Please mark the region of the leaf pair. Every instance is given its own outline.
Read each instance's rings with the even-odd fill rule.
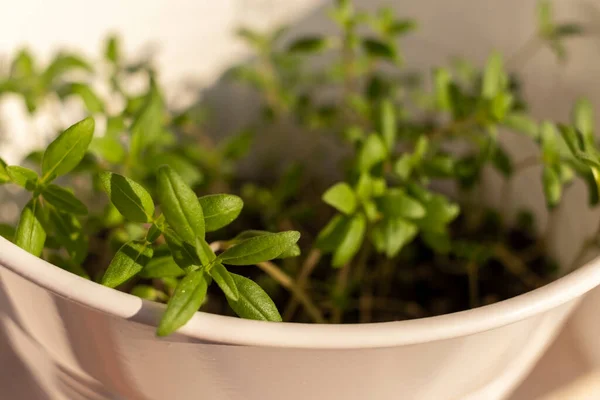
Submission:
[[[167,336],[186,324],[205,301],[208,284],[204,271],[200,270],[186,275],[180,282],[169,302],[157,330],[158,336]],[[229,273],[231,281],[230,285],[238,289],[238,299],[233,301],[232,296],[228,296],[227,300],[232,309],[239,315],[247,319],[280,322],[281,317],[275,305],[268,295],[254,282],[240,275]]]
[[[0,169],[0,179],[5,178],[5,174],[13,182],[31,191],[35,192],[32,200],[22,211],[15,237],[15,243],[36,256],[40,256],[45,244],[47,234],[46,230],[53,221],[49,219],[48,210],[44,210],[37,195],[41,194],[45,201],[54,206],[58,214],[54,214],[54,226],[57,235],[76,261],[81,262],[87,251],[87,246],[81,240],[81,230],[77,227],[78,223],[68,219],[68,223],[58,224],[63,221],[57,216],[62,212],[82,215],[87,214],[87,207],[69,191],[56,185],[49,183],[57,177],[69,173],[81,162],[85,155],[94,133],[94,119],[87,118],[70,127],[59,135],[48,147],[42,157],[42,178],[40,179],[35,172],[22,167],[14,166],[6,167],[4,163]],[[79,239],[73,239],[73,235]]]

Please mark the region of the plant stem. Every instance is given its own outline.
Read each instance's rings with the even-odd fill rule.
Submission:
[[[440,127],[436,129],[425,135],[425,136],[430,138],[432,140],[436,139],[440,136],[453,133],[455,131],[468,128],[471,125],[475,124],[477,121],[475,117],[471,116],[463,119],[450,122],[448,125]]]
[[[471,308],[476,308],[479,303],[479,293],[478,276],[479,268],[477,264],[473,261],[469,261],[467,265],[467,269],[469,284],[469,302]]]
[[[319,309],[314,304],[310,298],[303,289],[298,286],[289,275],[288,275],[273,263],[267,261],[257,264],[258,267],[281,285],[292,293],[304,307],[308,315],[317,323],[326,323],[326,322]]]
[[[539,157],[537,156],[530,156],[514,164],[514,172],[517,173],[534,166],[540,165],[541,161]]]
[[[527,40],[508,60],[506,64],[508,68],[513,69],[518,69],[525,66],[526,62],[530,60],[541,47],[541,41],[537,35],[534,35]]]
[[[336,285],[334,292],[335,296],[344,296],[348,282],[350,269],[350,264],[348,263],[341,268],[338,272],[337,276]],[[334,301],[334,307],[332,312],[331,321],[333,323],[341,323],[343,315],[343,309]]]
[[[296,285],[301,289],[305,288],[310,276],[321,259],[322,255],[321,251],[313,248],[305,260],[297,277],[296,278]],[[284,321],[288,321],[292,318],[298,307],[299,303],[297,298],[293,297],[288,303],[283,316]]]
[[[494,245],[494,255],[505,267],[511,273],[520,278],[522,282],[531,288],[541,287],[544,283],[541,278],[529,270],[527,266],[519,257],[514,254],[503,244]]]
[[[303,305],[308,315],[317,323],[326,323],[326,321],[318,307],[314,305],[309,295],[304,290],[304,289],[294,282],[292,278],[272,262],[267,261],[257,264],[258,267],[285,288]],[[210,248],[215,252],[227,247],[225,242],[218,241],[210,243]]]

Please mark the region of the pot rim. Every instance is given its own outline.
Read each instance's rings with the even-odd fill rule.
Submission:
[[[600,284],[600,256],[576,270],[542,287],[507,300],[474,309],[438,316],[412,320],[358,324],[333,325],[298,323],[277,323],[249,320],[197,311],[188,323],[172,336],[156,340],[176,340],[179,335],[214,343],[268,347],[327,349],[345,349],[378,348],[417,344],[474,334],[517,322],[552,309],[577,298]],[[155,327],[166,305],[145,300],[98,284],[61,269],[27,252],[0,236],[0,265],[56,295],[115,317]]]

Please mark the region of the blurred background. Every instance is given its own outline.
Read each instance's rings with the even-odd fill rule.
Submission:
[[[135,55],[153,54],[169,100],[173,102],[186,102],[179,89],[193,87],[216,111],[213,129],[217,132],[226,132],[239,125],[255,111],[249,104],[249,94],[224,84],[220,78],[229,67],[249,57],[249,52],[234,34],[237,27],[246,26],[265,30],[285,24],[291,25],[289,38],[305,33],[323,32],[333,29],[323,10],[330,2],[321,0],[142,0],[92,2],[73,0],[23,0],[9,4],[6,0],[0,18],[0,64],[24,46],[46,60],[59,49],[75,50],[96,57],[108,33],[116,33],[122,37],[125,52]],[[535,33],[535,0],[404,0],[400,1],[356,0],[360,8],[372,10],[384,5],[393,7],[403,16],[415,19],[420,23],[418,31],[404,39],[403,45],[407,68],[427,70],[448,60],[449,56],[460,55],[480,66],[494,48],[510,56]],[[557,0],[553,2],[557,20],[581,22],[588,30],[588,36],[571,40],[568,47],[569,61],[560,64],[547,47],[517,67],[524,83],[524,92],[530,103],[533,116],[540,119],[567,120],[572,103],[580,96],[588,97],[600,113],[600,62],[600,0]],[[590,350],[577,347],[578,332],[568,331],[563,334],[526,383],[516,393],[514,399],[530,399],[572,380],[595,362]],[[46,128],[48,115],[29,117],[23,103],[10,98],[0,104],[0,155],[13,164],[29,150],[42,146],[51,131]],[[0,326],[0,387],[6,399],[47,399],[42,383],[28,376],[26,364],[35,360],[35,345],[26,343],[16,352],[6,345],[7,332]],[[0,219],[16,218],[17,209],[3,206],[0,210]],[[9,307],[0,282],[0,321]],[[575,234],[584,235],[592,226],[565,226]],[[65,126],[74,118],[68,113],[59,115]],[[582,184],[572,190],[581,192],[585,190]]]

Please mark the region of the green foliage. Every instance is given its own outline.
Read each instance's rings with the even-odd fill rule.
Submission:
[[[228,305],[239,317],[267,321],[282,321],[276,305],[290,298],[303,304],[298,320],[343,321],[354,300],[364,307],[358,296],[391,297],[390,293],[413,293],[424,280],[431,284],[447,270],[473,278],[473,262],[485,278],[485,263],[497,257],[496,249],[509,246],[509,237],[483,211],[475,199],[485,168],[493,167],[508,182],[528,166],[540,164],[543,190],[549,211],[557,207],[575,176],[586,182],[591,206],[600,202],[600,155],[595,138],[593,107],[587,99],[576,102],[569,125],[537,120],[529,114],[517,77],[512,75],[514,59],[492,51],[482,69],[460,58],[434,68],[431,79],[401,68],[403,56],[400,40],[418,26],[414,20],[397,17],[388,7],[369,14],[357,9],[350,0],[337,0],[329,12],[339,34],[309,34],[286,42],[283,28],[267,33],[240,28],[238,34],[257,55],[247,63],[233,69],[228,75],[249,85],[259,93],[261,112],[257,120],[217,142],[206,130],[204,104],[173,111],[164,97],[152,60],[129,60],[118,37],[112,36],[105,42],[102,61],[94,64],[78,54],[59,53],[44,66],[26,49],[15,55],[5,76],[0,73],[0,98],[6,93],[18,94],[32,114],[46,100],[62,102],[72,97],[79,97],[81,109],[107,122],[99,133],[91,116],[62,131],[48,147],[27,157],[27,167],[0,162],[0,184],[16,184],[30,193],[16,228],[0,224],[0,234],[24,249],[82,277],[127,290],[140,298],[168,303],[156,334],[163,336],[177,331],[201,308],[206,298]],[[303,166],[292,165],[274,150],[264,159],[252,159],[267,174],[254,182],[241,162],[266,132],[285,130],[315,142]],[[539,2],[535,43],[549,46],[561,59],[565,54],[565,40],[584,32],[579,24],[555,21],[549,2]],[[519,162],[503,147],[504,130],[514,131],[538,145],[540,153]],[[326,170],[319,162],[340,156],[342,167],[316,177],[311,170]],[[133,74],[142,75],[148,85],[141,91],[129,92],[126,83]],[[458,189],[457,200],[434,191],[438,182]],[[230,272],[228,266],[257,265],[244,269],[252,280]],[[100,77],[111,88],[108,98],[95,89]],[[308,269],[320,282],[296,282]],[[109,106],[115,97],[124,107],[118,112]],[[312,63],[316,54],[331,63]],[[321,152],[334,147],[336,157]],[[440,299],[427,299],[429,305]]]
[[[204,271],[193,271],[180,280],[169,302],[166,310],[157,329],[157,335],[162,336],[166,336],[174,332],[186,323],[200,307],[205,299],[208,285]]]
[[[59,176],[64,175],[72,171],[83,159],[93,137],[95,125],[94,120],[90,118],[86,118],[70,127],[58,136],[48,147],[44,154],[42,162],[42,168],[43,180],[47,182],[54,179]]]
[[[300,237],[300,233],[293,231],[256,236],[239,242],[219,255],[217,259],[224,264],[233,265],[250,265],[273,259],[279,256],[296,243]]]
[[[277,322],[280,322],[282,319],[275,305],[271,299],[260,286],[251,280],[236,274],[230,274],[239,292],[239,297],[236,301],[228,297],[227,300],[232,309],[240,316],[248,319]]]

